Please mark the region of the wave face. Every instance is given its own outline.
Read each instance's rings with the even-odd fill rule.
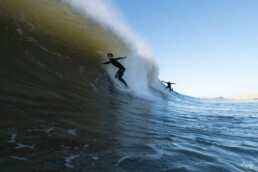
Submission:
[[[118,15],[108,11],[113,8],[99,0],[93,1],[87,0],[83,1],[73,0],[69,1],[45,0],[32,1],[0,0],[0,101],[0,112],[1,116],[0,129],[0,171],[155,171],[258,171],[257,163],[258,147],[257,125],[258,117],[257,100],[241,101],[237,102],[223,99],[205,100],[182,95],[175,92],[171,94],[167,93],[158,79],[158,68],[151,52],[144,42],[134,34]],[[113,52],[117,56],[128,56],[127,60],[121,61],[127,69],[124,77],[130,87],[130,91],[125,91],[114,77],[116,70],[112,65],[103,66],[102,62],[108,59],[104,56],[109,52]]]
[[[3,8],[2,16],[5,16],[2,34],[10,34],[16,40],[3,40],[6,44],[10,44],[9,50],[12,54],[14,50],[28,61],[28,59],[35,62],[49,72],[60,77],[64,77],[75,80],[79,69],[79,74],[83,75],[82,70],[92,73],[96,70],[103,74],[101,62],[106,61],[106,54],[111,51],[117,56],[122,56],[127,55],[129,59],[122,62],[127,69],[126,73],[124,77],[127,81],[133,94],[144,98],[148,98],[152,97],[149,86],[153,83],[158,81],[158,72],[157,67],[152,57],[139,48],[139,43],[133,44],[133,38],[130,40],[132,34],[122,22],[114,22],[114,27],[98,20],[95,13],[101,13],[101,11],[91,12],[93,7],[97,5],[89,1],[77,1],[40,1],[36,2],[26,1],[22,2],[10,1],[3,1],[2,10]],[[106,69],[114,85],[120,85],[118,81],[113,79],[115,71],[114,67],[107,66]],[[99,83],[105,88],[106,82],[101,83],[102,80],[105,80],[105,77],[98,76]],[[116,33],[116,31],[125,27],[126,32]],[[35,52],[44,55],[37,56],[30,54]],[[20,41],[18,46],[12,43],[16,41]],[[77,82],[81,83],[81,78],[77,78]],[[87,5],[91,7],[87,10]],[[91,82],[90,77],[87,82]]]

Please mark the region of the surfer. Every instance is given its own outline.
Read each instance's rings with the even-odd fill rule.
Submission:
[[[107,56],[109,60],[110,61],[108,61],[102,64],[110,64],[110,63],[114,65],[115,67],[119,68],[119,69],[116,74],[115,77],[116,78],[118,78],[126,87],[126,88],[128,87],[127,84],[122,77],[123,76],[126,69],[125,68],[122,64],[118,62],[118,60],[127,58],[126,56],[124,57],[113,58],[113,54],[112,53],[108,53]]]
[[[177,84],[175,83],[174,83],[162,81],[163,82],[167,84],[167,87],[164,89],[167,89],[168,88],[170,92],[174,90],[173,89],[171,86],[173,84]]]

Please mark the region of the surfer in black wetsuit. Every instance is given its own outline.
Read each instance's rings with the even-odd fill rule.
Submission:
[[[167,84],[167,87],[164,89],[167,89],[168,88],[170,92],[174,90],[173,89],[171,86],[173,84],[177,84],[175,83],[174,83],[162,81],[163,82]]]
[[[102,64],[110,64],[110,63],[114,65],[115,67],[119,68],[119,69],[116,74],[115,77],[116,78],[118,78],[126,87],[127,89],[127,84],[122,77],[123,76],[126,69],[125,68],[122,64],[118,62],[118,60],[127,58],[126,56],[124,57],[113,58],[113,54],[112,53],[108,53],[107,55],[109,60],[110,61],[108,61]]]

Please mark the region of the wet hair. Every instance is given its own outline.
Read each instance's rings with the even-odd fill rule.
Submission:
[[[108,53],[107,55],[113,57],[113,54],[112,53]]]

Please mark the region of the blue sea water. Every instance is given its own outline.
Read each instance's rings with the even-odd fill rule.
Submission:
[[[166,101],[157,102],[152,109],[150,114],[138,114],[128,117],[120,117],[123,119],[121,131],[126,130],[126,131],[121,139],[123,143],[119,150],[127,158],[119,164],[130,171],[144,170],[163,171],[257,171],[258,140],[257,129],[258,115],[257,100],[245,100],[241,101],[220,99],[199,99],[175,94]],[[146,129],[146,123],[148,124]]]
[[[257,161],[258,151],[258,115],[257,100],[244,100],[240,101],[220,99],[203,99],[193,98],[174,93],[168,98],[164,98],[153,102],[130,97],[117,93],[117,101],[106,104],[104,111],[100,110],[101,105],[96,108],[92,107],[91,112],[86,105],[84,110],[72,114],[72,110],[66,111],[54,110],[53,114],[41,110],[40,114],[49,116],[35,116],[35,112],[24,111],[20,112],[11,110],[16,118],[23,114],[28,118],[22,125],[5,117],[5,128],[1,127],[1,158],[0,165],[1,171],[23,171],[28,168],[34,171],[40,170],[45,171],[53,170],[72,171],[258,171]]]

